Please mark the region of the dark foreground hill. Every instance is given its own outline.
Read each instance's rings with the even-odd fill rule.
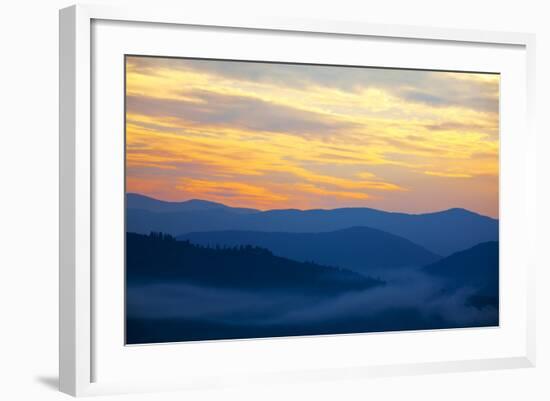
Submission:
[[[245,246],[226,248],[208,248],[185,241],[177,241],[169,235],[158,234],[144,235],[127,233],[127,279],[129,284],[176,283],[184,283],[215,288],[240,290],[297,292],[301,294],[330,295],[351,291],[363,290],[383,284],[380,280],[368,278],[348,270],[311,263],[298,262],[274,255],[268,250],[259,247]]]
[[[177,240],[189,240],[193,243],[214,247],[219,246],[230,246],[251,245],[269,249],[276,255],[302,262],[311,261],[319,264],[344,267],[362,273],[369,273],[369,269],[408,266],[422,266],[440,259],[440,257],[408,240],[383,231],[366,227],[354,227],[331,232],[311,233],[266,232],[240,231],[194,232],[178,236]]]
[[[448,290],[454,290],[458,288],[470,288],[475,289],[475,293],[470,297],[469,302],[475,307],[492,306],[498,309],[499,285],[499,243],[494,241],[479,244],[469,249],[454,254],[439,261],[425,267],[424,270],[431,275],[439,277],[446,281]]]
[[[383,283],[349,271],[310,263],[303,263],[276,256],[265,249],[257,247],[208,248],[162,235],[127,234],[126,339],[128,344],[186,341],[391,331],[494,326],[499,324],[498,298],[498,272],[494,242],[459,253],[423,268],[394,269],[394,277],[388,277]]]
[[[141,233],[159,231],[177,235],[191,232],[236,230],[241,231],[282,232],[309,233],[335,231],[360,226],[375,228],[407,239],[439,255],[446,256],[482,242],[498,240],[499,224],[497,220],[462,209],[454,209],[424,214],[412,214],[388,212],[367,208],[345,208],[329,210],[279,210],[257,211],[253,209],[232,208],[218,203],[196,200],[177,203],[160,201],[135,194],[127,194],[127,231]]]

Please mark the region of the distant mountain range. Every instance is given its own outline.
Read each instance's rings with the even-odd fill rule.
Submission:
[[[234,208],[218,203],[200,200],[194,200],[183,202],[165,202],[137,194],[128,193],[126,198],[127,210],[127,232],[146,233],[157,231],[178,235],[200,232],[225,231],[245,231],[291,233],[315,233],[332,232],[359,226],[381,230],[410,241],[437,255],[446,256],[458,251],[469,248],[479,243],[498,240],[499,224],[498,220],[462,209],[454,209],[424,214],[412,214],[388,212],[369,208],[344,208],[328,210],[298,210],[294,209],[261,211],[253,209]]]
[[[188,240],[194,243],[213,247],[218,246],[228,246],[251,245],[269,249],[276,255],[302,262],[310,261],[321,264],[346,268],[362,273],[370,274],[372,268],[381,268],[405,266],[422,266],[440,259],[440,257],[408,240],[383,231],[366,227],[353,227],[346,229],[330,232],[312,233],[300,233],[239,231],[194,232],[178,236],[177,240]]]
[[[159,212],[163,213],[168,212],[186,212],[209,211],[221,210],[239,214],[255,213],[260,211],[256,209],[242,208],[234,208],[218,203],[209,201],[194,199],[181,202],[171,202],[159,200],[149,197],[143,195],[130,193],[126,198],[126,207],[132,209],[139,209],[154,212]]]

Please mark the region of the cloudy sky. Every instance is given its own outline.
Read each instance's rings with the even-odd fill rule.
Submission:
[[[126,104],[127,190],[166,200],[206,199],[233,206],[272,209],[294,208],[303,209],[366,206],[385,210],[418,213],[460,207],[498,218],[499,75],[344,67],[144,57],[128,56],[126,60]]]

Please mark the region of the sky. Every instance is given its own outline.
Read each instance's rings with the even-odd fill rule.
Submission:
[[[411,213],[425,213],[459,207],[498,219],[499,145],[499,75],[491,74],[253,62],[126,56],[126,190],[173,202],[201,198],[230,206],[262,209],[330,209],[342,207],[365,207]]]

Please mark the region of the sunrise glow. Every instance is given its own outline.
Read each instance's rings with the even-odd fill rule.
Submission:
[[[126,60],[126,108],[127,191],[171,201],[202,199],[223,203],[230,206],[262,209],[368,207],[392,211],[422,213],[459,207],[498,218],[499,150],[499,75],[325,66],[301,65],[128,56]]]

